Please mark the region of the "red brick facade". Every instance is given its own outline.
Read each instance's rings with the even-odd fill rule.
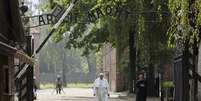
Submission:
[[[107,78],[109,82],[111,92],[112,91],[121,91],[125,90],[125,85],[126,87],[125,83],[126,83],[125,79],[120,71],[117,67],[117,58],[116,54],[117,56],[116,50],[115,48],[111,48],[113,47],[109,44],[105,44],[103,48],[103,71],[105,72],[106,78]]]
[[[13,48],[9,47],[5,46],[7,45],[0,44],[1,48],[0,46],[0,101],[14,101],[15,87],[15,81],[14,83],[15,77],[14,60],[14,56],[15,50]]]
[[[111,47],[111,46],[110,44],[106,44],[103,49],[103,69],[106,75],[106,77],[108,80],[110,86],[110,90],[112,91],[116,91],[117,87],[117,82],[116,84],[117,78],[117,74],[116,70],[117,72],[116,68],[117,70],[116,65],[116,49]]]
[[[24,31],[19,10],[19,5],[18,0],[0,0],[0,101],[14,101],[15,92],[15,69],[14,58],[16,54],[18,46],[18,45],[23,47],[24,48],[26,42],[25,38]],[[23,59],[24,59],[28,56],[24,56]]]
[[[39,46],[40,44],[40,34],[37,28],[33,28],[35,29],[32,29],[30,33],[32,34],[32,40],[34,43],[34,47],[33,47],[35,51]],[[39,82],[39,77],[40,73],[39,68],[39,56],[37,55],[34,57],[36,61],[35,60],[34,69],[34,75],[36,78],[37,82]]]

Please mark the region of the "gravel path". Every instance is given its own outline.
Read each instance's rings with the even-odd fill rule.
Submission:
[[[53,89],[43,90],[39,90],[37,93],[37,100],[35,101],[95,101],[95,98],[93,96],[92,89],[88,89],[74,88],[65,88],[63,93],[59,95],[57,95],[55,91]],[[118,98],[120,97],[116,94],[111,94],[110,100],[108,101],[129,101],[128,98],[124,97]]]

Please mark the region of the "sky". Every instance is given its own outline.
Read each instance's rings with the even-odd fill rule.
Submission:
[[[25,5],[28,5],[29,9],[32,13],[32,15],[39,15],[40,14],[39,7],[40,0],[25,0]]]

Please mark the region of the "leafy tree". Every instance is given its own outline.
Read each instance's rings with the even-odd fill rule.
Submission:
[[[94,51],[99,51],[104,43],[111,43],[117,50],[117,68],[124,68],[126,77],[129,78],[130,84],[130,89],[132,93],[132,82],[136,79],[135,74],[136,67],[135,63],[136,47],[138,52],[137,59],[139,61],[138,65],[142,67],[148,66],[152,67],[161,63],[161,54],[164,61],[170,62],[172,52],[172,48],[168,48],[167,37],[166,33],[169,27],[169,17],[165,16],[164,12],[169,13],[167,3],[167,1],[155,0],[95,0],[79,0],[75,7],[70,14],[77,18],[70,22],[67,21],[62,24],[61,28],[58,29],[54,37],[54,41],[58,42],[64,39],[63,33],[70,32],[69,39],[66,43],[66,48],[79,48],[84,50],[83,55],[87,55],[86,56]],[[130,46],[130,66],[123,65],[123,63],[126,63],[126,59],[122,59],[124,51],[129,48]],[[51,1],[50,5],[60,4],[61,5],[67,5],[69,2],[69,0],[59,0],[56,2]],[[115,10],[113,10],[108,14],[108,10],[104,10],[108,7],[110,7]],[[92,14],[92,21],[87,18]],[[131,71],[130,75],[126,75],[128,71]],[[129,43],[129,39],[132,41]],[[130,67],[131,70],[127,69]],[[132,47],[133,44],[135,47]]]

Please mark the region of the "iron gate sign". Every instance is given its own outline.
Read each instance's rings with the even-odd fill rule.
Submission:
[[[43,15],[39,15],[28,17],[27,18],[29,19],[30,27],[31,28],[45,25],[52,24],[56,21],[54,21],[54,16],[53,18],[52,14],[41,14]]]
[[[135,14],[139,14],[154,13],[160,13],[157,11],[150,11],[146,12],[140,11],[135,11],[135,13],[131,13],[128,9],[124,9],[123,6],[117,5],[119,6],[114,7],[108,6],[104,9],[101,7],[92,10],[86,11],[85,10],[86,15],[84,15],[81,22],[79,23],[88,23],[96,21],[98,19],[103,16],[107,16],[120,17],[122,15],[126,15],[127,19],[129,17],[134,17]],[[27,18],[29,19],[30,23],[30,28],[41,26],[45,25],[54,24],[61,18],[64,13],[66,9],[63,7],[59,5],[57,5],[54,9],[52,13],[39,15],[28,17]],[[73,22],[77,22],[77,20],[79,15],[80,14],[75,12],[73,13],[71,12],[70,14],[65,17],[64,22],[68,22],[72,23]],[[167,16],[170,14],[164,10],[163,15]]]
[[[29,28],[32,28],[45,25],[54,24],[59,20],[65,11],[65,9],[59,5],[57,5],[54,9],[52,13],[37,15],[28,17],[25,17],[25,19],[27,18],[29,20],[29,24],[30,24]]]
[[[62,16],[66,10],[66,8],[65,10],[62,6],[58,5],[57,5],[53,11],[52,14],[52,15],[55,19],[57,23],[58,21]]]

